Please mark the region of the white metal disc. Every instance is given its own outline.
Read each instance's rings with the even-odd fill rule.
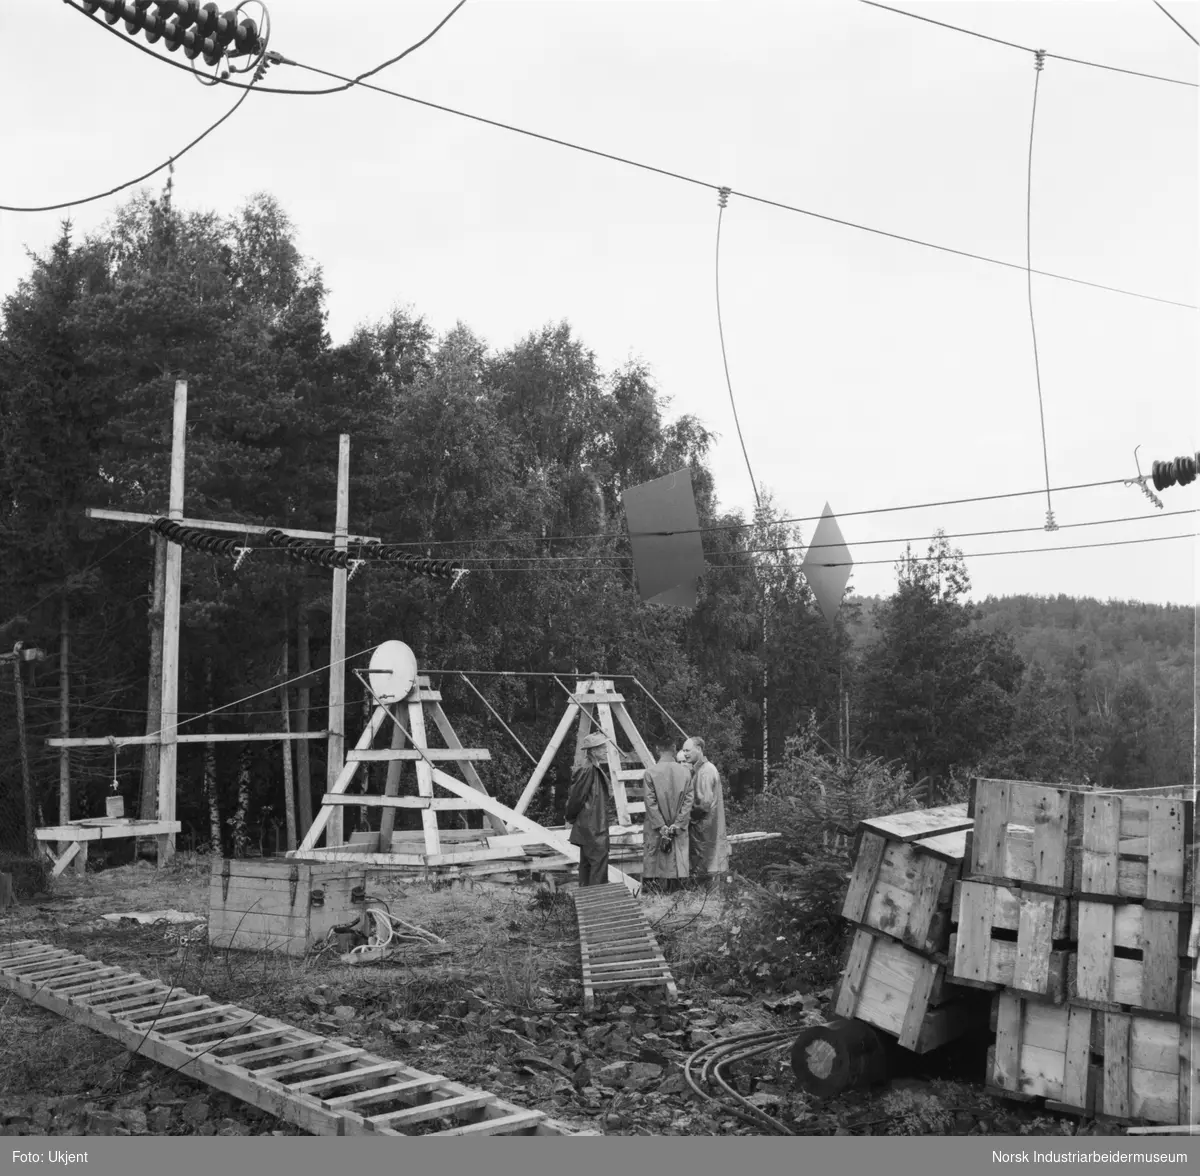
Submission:
[[[410,694],[416,683],[418,664],[413,651],[402,641],[390,640],[381,644],[373,653],[368,670],[368,675],[372,688],[381,702],[391,703],[403,700]]]

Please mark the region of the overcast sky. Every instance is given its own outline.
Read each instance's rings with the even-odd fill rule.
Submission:
[[[1026,245],[1026,174],[1035,72],[1031,54],[857,3],[660,0],[470,0],[426,47],[371,80],[423,99],[840,219],[1023,265]],[[566,319],[607,369],[634,357],[646,363],[675,413],[695,413],[720,436],[712,461],[723,506],[753,508],[723,373],[714,295],[715,192],[361,89],[323,98],[252,95],[232,119],[175,166],[176,202],[228,214],[255,191],[271,191],[296,223],[301,249],[325,269],[334,342],[395,304],[410,305],[440,333],[460,319],[500,349],[545,324]],[[1025,274],[732,196],[722,226],[721,293],[730,374],[754,476],[792,516],[844,512],[1034,489],[1046,485]],[[1198,304],[1197,89],[1051,59],[1040,78],[1033,160],[1033,267],[1179,302]],[[115,186],[167,159],[237,100],[145,55],[56,0],[6,0],[0,10],[0,87],[7,115],[0,204],[31,205],[74,199]],[[1197,311],[1035,275],[1033,289],[1052,486],[1131,476],[1137,444],[1143,465],[1198,450]],[[1046,496],[842,518],[856,564],[851,591],[888,594],[900,538],[1029,527],[1028,533],[956,539],[966,554],[1183,534],[1189,538],[1130,546],[967,559],[976,594],[1065,594],[1192,604],[1196,598],[1196,515],[1161,516],[1200,507],[1200,482],[1163,491],[1160,513],[1134,488],[1119,486],[1054,494],[1058,533],[1045,534]],[[1193,83],[1200,79],[1197,47],[1149,0],[900,3],[896,6],[1024,46]],[[363,72],[427,34],[454,0],[355,3],[271,0],[272,48],[293,60],[346,74]],[[0,293],[29,272],[25,249],[46,250],[63,214],[0,214]],[[73,210],[79,230],[99,228],[125,196],[113,196]],[[329,84],[312,73],[279,64],[266,83],[301,89]],[[1200,36],[1200,4],[1163,0],[1183,24]],[[1132,515],[1135,522],[1072,526]]]

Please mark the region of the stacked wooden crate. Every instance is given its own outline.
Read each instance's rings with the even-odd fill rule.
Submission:
[[[997,990],[992,1015],[997,1040],[988,1061],[990,1086],[1008,1098],[1044,1099],[1048,1108],[1124,1122],[1194,1123],[1200,1091],[1200,1044],[1193,1044],[1199,1009],[1193,999],[1194,959],[1190,962],[1194,793],[1096,792],[1039,782],[975,780],[971,806],[973,826],[954,906],[953,982]]]
[[[842,914],[857,927],[835,1005],[836,1016],[860,1020],[896,1038],[901,1046],[921,1054],[962,1034],[975,1016],[970,994],[948,982],[951,904],[972,823],[965,804],[865,820],[857,832],[853,871]]]

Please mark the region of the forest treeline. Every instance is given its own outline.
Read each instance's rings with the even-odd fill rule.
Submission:
[[[266,194],[228,215],[179,209],[169,190],[129,200],[102,231],[78,240],[70,225],[1,304],[0,363],[0,645],[35,644],[48,656],[25,667],[27,737],[38,821],[57,822],[61,761],[47,737],[137,735],[156,728],[154,665],[162,631],[155,568],[163,543],[148,527],[86,518],[86,506],[164,513],[174,381],[188,380],[186,516],[332,531],[339,433],[351,435],[350,529],[471,569],[458,585],[371,563],[350,581],[346,650],[355,654],[393,637],[409,643],[425,669],[507,671],[475,682],[523,745],[539,756],[567,705],[562,681],[595,671],[636,676],[657,702],[629,685],[634,715],[648,738],[673,721],[703,736],[738,797],[761,789],[763,748],[774,763],[801,731],[830,752],[884,756],[936,795],[972,769],[1131,787],[1191,780],[1191,610],[1017,598],[969,606],[967,567],[945,539],[900,560],[891,598],[847,603],[835,626],[825,623],[799,571],[805,538],[768,491],[752,519],[721,507],[707,459],[714,434],[692,414],[674,415],[646,365],[633,361],[607,372],[567,322],[538,327],[512,346],[495,349],[464,323],[438,336],[414,308],[390,307],[335,346],[327,333],[322,270],[300,255],[287,214]],[[279,686],[329,660],[330,574],[252,542],[256,550],[236,571],[225,557],[184,551],[179,723],[217,733],[324,727],[325,674]],[[197,840],[242,853],[284,819],[285,773],[296,782],[295,822],[301,832],[325,788],[324,741],[184,746],[179,751],[178,815]],[[622,490],[685,466],[692,472],[708,565],[695,611],[641,603],[636,591],[621,507]],[[131,815],[150,815],[154,759],[139,748],[71,752],[72,818],[101,813],[114,779]],[[491,749],[481,774],[496,795],[514,800],[533,765],[457,675],[439,674],[446,708],[464,744]],[[12,678],[0,682],[0,840],[11,851],[24,840]],[[347,738],[356,739],[369,699],[348,674]],[[554,790],[544,789],[532,813],[549,816]],[[559,785],[570,765],[565,751],[550,779]]]

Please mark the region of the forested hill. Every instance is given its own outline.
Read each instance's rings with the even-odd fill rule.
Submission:
[[[1192,780],[1195,614],[1190,606],[1046,596],[989,597],[975,604],[979,629],[1010,637],[1025,666],[1015,726],[1008,750],[992,757],[991,770],[1035,778],[1087,778],[1112,787],[1147,787]],[[877,637],[875,619],[881,598],[858,598],[859,615],[848,627],[856,652],[863,653]]]

